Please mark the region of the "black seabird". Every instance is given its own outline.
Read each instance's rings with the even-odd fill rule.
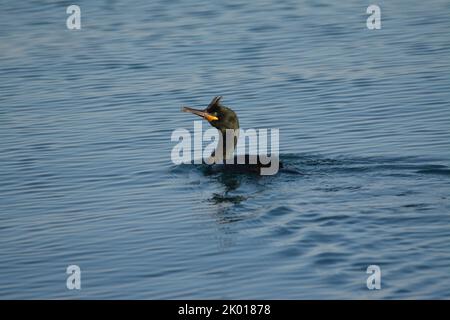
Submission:
[[[224,168],[228,170],[243,172],[255,172],[260,173],[262,168],[271,168],[272,162],[267,163],[267,160],[262,160],[260,155],[234,155],[234,161],[226,161],[233,158],[233,154],[237,144],[239,132],[239,121],[235,112],[231,109],[221,104],[222,96],[215,96],[205,110],[201,110],[183,106],[182,111],[191,113],[199,116],[208,121],[210,125],[216,128],[219,132],[219,142],[217,148],[213,152],[207,162],[208,164],[215,163],[223,163]],[[276,170],[283,167],[279,161]],[[233,136],[227,138],[227,134],[230,135],[230,131]],[[274,157],[271,157],[271,161],[274,161]]]

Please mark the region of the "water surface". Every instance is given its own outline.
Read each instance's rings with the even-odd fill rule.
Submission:
[[[381,1],[382,30],[366,29],[366,4],[359,1],[334,2],[330,1],[182,1],[80,1],[83,29],[69,32],[65,26],[67,1],[3,1],[0,17],[0,298],[100,298],[165,299],[184,298],[367,299],[390,298],[450,298],[450,162],[450,26],[448,1]],[[214,95],[224,95],[223,103],[238,112],[241,128],[280,128],[280,158],[290,170],[270,177],[212,172],[201,166],[175,166],[170,159],[172,130],[179,128],[193,129],[193,117],[180,111],[181,105],[205,106]],[[382,290],[370,292],[366,286],[366,267],[374,263],[382,268]],[[82,269],[82,291],[67,291],[65,269],[74,263]]]

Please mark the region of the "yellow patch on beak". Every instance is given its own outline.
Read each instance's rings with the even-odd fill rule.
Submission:
[[[206,120],[210,122],[211,121],[215,121],[219,120],[218,117],[208,114],[206,114],[205,117]]]

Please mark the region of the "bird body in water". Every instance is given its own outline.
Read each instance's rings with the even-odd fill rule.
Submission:
[[[263,174],[264,170],[270,171],[266,169],[273,167],[273,162],[276,161],[276,170],[273,174],[277,172],[278,168],[282,168],[282,165],[275,156],[268,157],[264,155],[234,155],[239,135],[239,121],[235,112],[231,109],[221,104],[221,96],[215,96],[207,107],[203,110],[196,109],[188,107],[183,107],[182,111],[191,113],[201,117],[207,121],[212,126],[216,128],[219,132],[219,141],[216,148],[205,162],[207,164],[221,164],[225,170],[229,170],[235,172],[254,172]]]

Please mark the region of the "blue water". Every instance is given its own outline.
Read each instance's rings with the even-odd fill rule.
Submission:
[[[302,299],[450,298],[450,25],[448,1],[377,1],[382,13],[382,30],[367,30],[365,9],[372,2],[350,1],[144,1],[75,1],[81,8],[82,30],[70,31],[66,27],[68,1],[4,1],[0,9],[0,299],[68,298],[145,299],[249,298]],[[197,166],[176,166],[170,160],[172,130],[180,127],[193,131],[193,116],[180,112],[181,105],[204,106],[216,95],[224,95],[223,103],[236,111],[242,128],[280,128],[280,158],[289,170],[270,177],[213,172]],[[81,291],[66,289],[66,268],[73,263],[81,267]],[[366,269],[371,263],[381,266],[382,290],[368,290]]]

